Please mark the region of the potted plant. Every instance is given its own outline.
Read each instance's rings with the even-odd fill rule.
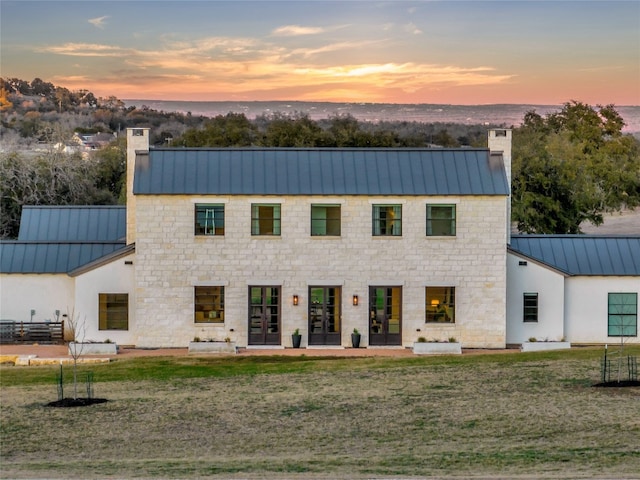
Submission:
[[[296,328],[292,335],[292,340],[293,348],[300,348],[302,336],[301,335],[298,328]]]
[[[361,338],[361,334],[359,332],[355,327],[352,334],[351,335],[352,344],[353,348],[359,348]]]

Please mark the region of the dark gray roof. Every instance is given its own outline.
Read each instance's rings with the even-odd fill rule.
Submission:
[[[121,248],[125,248],[124,242],[107,242],[71,243],[3,241],[0,245],[0,273],[18,273],[22,274],[67,273],[80,267],[112,253]]]
[[[23,206],[18,241],[72,242],[112,242],[123,241],[126,236],[126,208],[122,206]]]
[[[148,154],[137,153],[134,182],[134,194],[203,194],[258,195],[508,195],[508,189],[502,156],[492,155],[485,149],[264,149],[151,149]]]
[[[611,276],[640,276],[640,236],[597,236],[575,235],[513,235],[511,239],[510,250],[556,269],[568,275]]]

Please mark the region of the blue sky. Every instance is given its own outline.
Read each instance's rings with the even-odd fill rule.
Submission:
[[[160,1],[2,1],[0,5],[1,75],[31,80],[36,77],[73,90],[85,88],[100,96],[114,95],[122,99],[223,100],[287,100],[473,104],[504,103],[558,104],[573,99],[595,104],[640,105],[640,1],[489,1]]]

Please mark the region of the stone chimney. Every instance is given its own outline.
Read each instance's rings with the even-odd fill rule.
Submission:
[[[126,237],[126,243],[131,244],[135,242],[136,220],[136,203],[133,191],[136,154],[149,151],[149,128],[127,128],[127,161],[126,184],[126,210],[127,214]]]
[[[506,174],[509,191],[509,195],[507,201],[507,244],[510,244],[511,232],[511,175],[512,153],[512,129],[491,129],[488,133],[488,147],[491,153],[502,153],[502,156]]]

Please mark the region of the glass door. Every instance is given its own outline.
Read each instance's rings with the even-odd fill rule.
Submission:
[[[281,345],[280,318],[280,286],[250,286],[249,291],[249,332],[248,345]]]
[[[391,286],[377,286],[375,287],[370,287],[369,296],[369,345],[401,345],[401,300],[402,288]]]
[[[308,314],[309,324],[309,345],[341,345],[341,287],[309,287],[309,310]]]

